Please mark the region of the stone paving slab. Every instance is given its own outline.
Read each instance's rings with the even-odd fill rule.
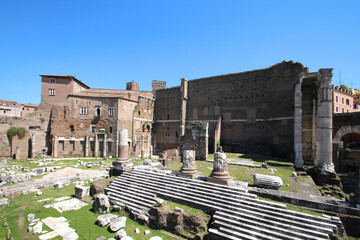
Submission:
[[[46,240],[54,238],[60,235],[56,232],[54,231],[50,231],[52,232],[49,232],[45,234],[39,236],[39,239],[42,240]]]
[[[66,218],[62,217],[55,218],[53,217],[47,217],[47,218],[40,220],[45,224],[49,227],[49,228],[53,230],[53,232],[46,233],[49,234],[50,233],[59,235],[63,237],[70,232],[75,232],[75,230],[69,227],[69,223]],[[50,239],[49,237],[48,239]]]
[[[75,198],[72,199],[58,202],[54,204],[49,204],[44,206],[45,208],[49,208],[52,207],[61,213],[64,211],[78,210],[79,209],[89,204]]]

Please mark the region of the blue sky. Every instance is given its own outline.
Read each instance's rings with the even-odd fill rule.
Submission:
[[[17,101],[21,103],[39,103],[41,86],[40,74],[63,74],[74,75],[92,88],[124,89],[128,81],[136,80],[142,90],[151,90],[151,80],[166,80],[168,87],[178,86],[181,78],[191,79],[263,68],[273,65],[284,60],[292,60],[310,68],[310,71],[316,71],[320,68],[334,68],[333,83],[338,86],[340,69],[342,82],[349,86],[360,89],[359,71],[360,41],[360,1],[307,1],[269,0],[263,1],[221,0],[178,0],[91,1],[55,0],[0,0],[0,99]]]

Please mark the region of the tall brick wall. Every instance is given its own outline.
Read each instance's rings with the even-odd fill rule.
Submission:
[[[209,121],[209,149],[213,149],[215,128],[217,119],[220,115],[222,120],[221,135],[221,142],[225,151],[260,153],[286,156],[293,151],[294,86],[304,67],[299,63],[285,61],[266,69],[245,72],[198,79],[188,81],[188,96],[186,114],[186,121]],[[167,130],[168,128],[177,127],[180,113],[180,98],[179,87],[157,91],[155,109],[156,126],[157,146],[164,144],[164,140],[160,140],[159,134],[168,134],[167,139],[176,139],[176,132]],[[162,121],[168,116],[175,122]]]
[[[180,117],[181,99],[180,86],[172,88],[157,90],[155,94],[156,98],[154,110],[155,120],[154,129],[155,135],[155,148],[159,150],[172,149],[177,148],[179,143],[180,131]]]

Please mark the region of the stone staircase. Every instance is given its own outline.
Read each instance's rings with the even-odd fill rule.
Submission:
[[[195,180],[177,177],[172,175],[167,175],[162,173],[133,169],[131,173],[125,172],[115,180],[107,189],[107,194],[112,202],[127,205],[134,211],[139,213],[150,209],[155,203],[155,196],[199,208],[213,213],[213,222],[209,232],[214,239],[328,239],[340,229],[344,229],[338,217],[322,216],[316,216],[294,211],[287,210],[284,204],[275,203],[257,199],[256,195],[247,193],[247,190],[236,188]]]

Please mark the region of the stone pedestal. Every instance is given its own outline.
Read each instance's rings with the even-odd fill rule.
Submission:
[[[179,173],[177,175],[182,177],[193,178],[197,176],[198,174],[196,167],[195,158],[195,151],[193,150],[184,150],[182,156],[182,161],[181,159],[182,165],[182,166]]]
[[[230,175],[228,171],[226,158],[226,154],[225,153],[217,152],[215,153],[214,154],[214,159],[213,170],[210,176],[211,177],[207,177],[206,181],[216,183],[225,185],[229,185],[230,181],[234,180],[233,179]]]

